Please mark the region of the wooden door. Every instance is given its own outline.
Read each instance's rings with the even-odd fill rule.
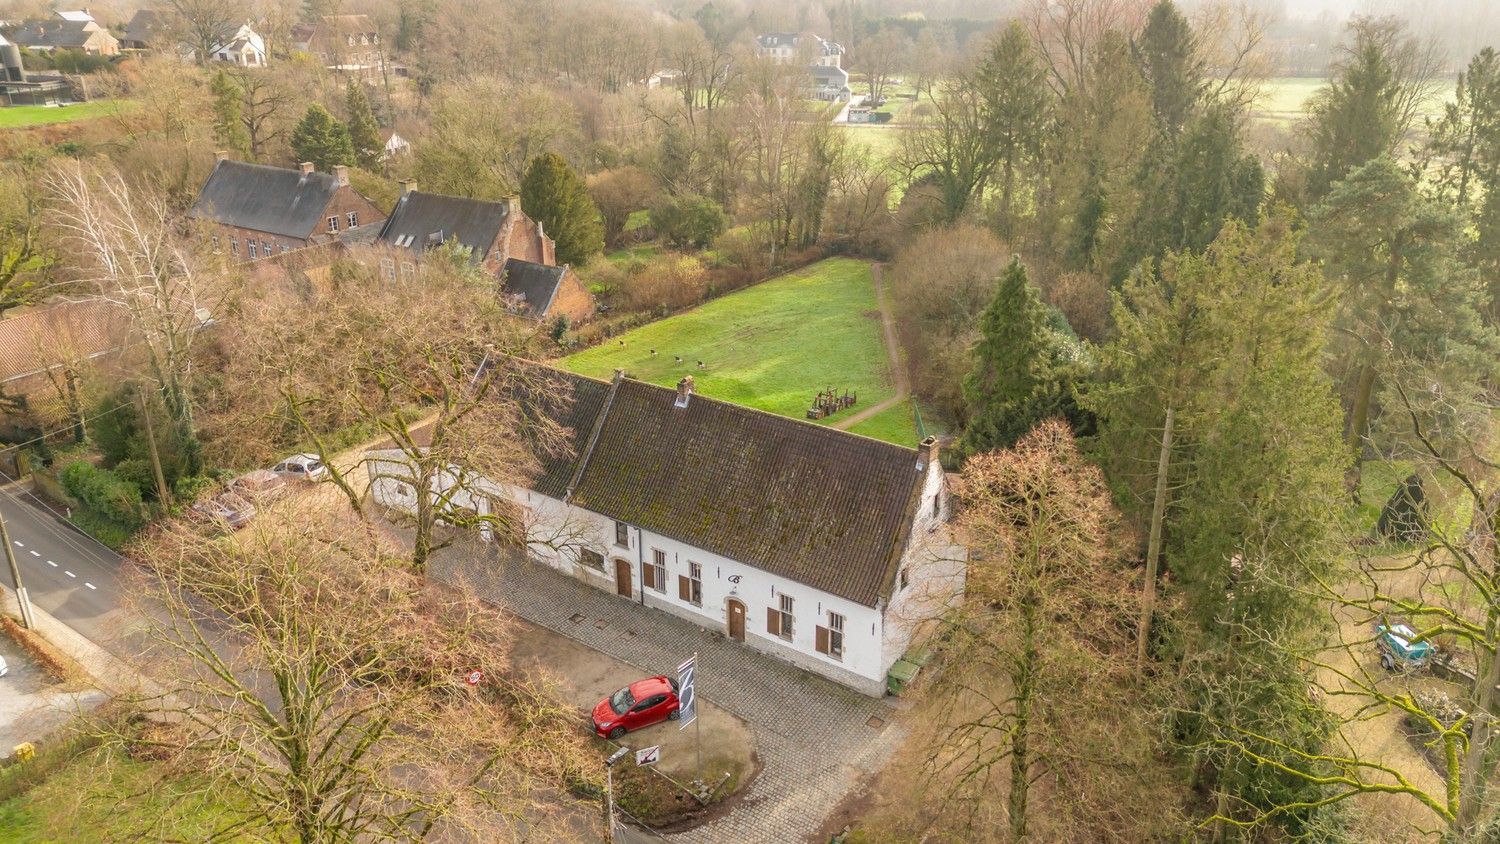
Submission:
[[[728,636],[734,640],[743,642],[745,637],[745,623],[746,609],[744,604],[731,598],[728,602]]]
[[[623,559],[615,558],[617,594],[627,598],[632,598],[632,568],[630,563]]]

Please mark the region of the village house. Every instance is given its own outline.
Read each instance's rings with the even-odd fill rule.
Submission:
[[[316,21],[298,25],[292,29],[291,39],[296,49],[313,55],[328,69],[338,72],[359,75],[369,74],[378,75],[384,70],[384,61],[379,32],[367,14],[320,16]]]
[[[111,56],[119,54],[119,40],[91,20],[71,20],[60,18],[25,22],[8,37],[11,42],[21,47],[37,52],[51,52],[59,50],[73,50],[92,55]]]
[[[538,320],[566,316],[573,324],[590,318],[595,306],[585,286],[569,266],[556,266],[554,241],[545,234],[540,223],[526,216],[515,196],[499,202],[428,193],[417,190],[415,181],[406,181],[400,198],[374,241],[390,251],[380,258],[382,272],[388,277],[412,272],[427,249],[455,243],[467,250],[470,260],[500,281],[500,295],[520,314]]]
[[[249,261],[321,243],[336,242],[344,230],[385,220],[385,213],[350,185],[347,166],[334,166],[332,174],[318,173],[309,162],[292,169],[229,160],[225,153],[217,153],[217,163],[187,216],[211,225],[215,248],[227,248],[232,256]]]
[[[209,51],[208,61],[227,63],[243,67],[266,67],[269,58],[263,37],[248,23],[235,23],[226,21],[219,29],[221,36]],[[171,19],[167,13],[153,9],[141,9],[136,12],[128,24],[120,45],[126,49],[139,50],[166,49],[172,32]],[[176,42],[176,55],[185,61],[195,61],[197,49],[190,44]]]
[[[867,694],[883,695],[891,668],[963,595],[966,553],[950,539],[948,490],[934,441],[904,447],[695,395],[688,377],[674,391],[617,375],[607,382],[540,367],[554,384],[540,408],[571,432],[571,452],[562,456],[539,455],[541,472],[523,487],[490,482],[455,467],[432,483],[439,497],[476,514],[520,513],[531,559],[646,608],[666,612]],[[411,467],[398,449],[370,451],[371,496],[394,511],[415,511]]]
[[[778,64],[789,64],[803,58],[814,66],[840,67],[844,51],[842,46],[815,34],[801,34],[789,32],[762,34],[756,37],[757,54]]]

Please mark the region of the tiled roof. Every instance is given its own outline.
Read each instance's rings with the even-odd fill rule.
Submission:
[[[28,22],[13,34],[12,41],[19,46],[61,49],[74,49],[83,47],[101,30],[90,21],[73,21],[56,19],[52,20]],[[113,40],[112,36],[104,33],[106,38]]]
[[[564,278],[566,267],[550,266],[513,258],[506,261],[503,288],[505,295],[522,296],[532,316],[541,317],[546,314]]]
[[[572,431],[573,456],[543,459],[543,473],[530,485],[535,491],[867,606],[888,595],[914,514],[928,457],[916,450],[696,395],[679,408],[676,391],[625,378],[606,383],[546,367],[553,380],[572,385],[572,404],[566,395],[549,400],[544,411]]]
[[[925,467],[917,449],[903,447],[696,395],[683,407],[676,407],[677,391],[623,378],[616,386],[597,441],[589,452],[571,501],[577,505],[870,607],[887,593]]]
[[[295,238],[306,238],[321,226],[326,208],[339,187],[333,175],[315,172],[304,174],[298,170],[227,160],[217,163],[189,213],[190,217],[209,220],[231,226]]]
[[[89,358],[118,349],[123,345],[127,327],[125,314],[118,306],[97,300],[56,304],[14,311],[0,320],[0,384],[36,375],[68,359]]]
[[[495,242],[508,214],[508,203],[479,200],[410,190],[401,196],[377,238],[382,242],[411,250],[419,255],[429,247],[455,239],[472,250],[472,260],[478,262],[486,256]]]

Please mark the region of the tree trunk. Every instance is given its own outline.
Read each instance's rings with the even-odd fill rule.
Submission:
[[[1350,475],[1351,493],[1358,501],[1365,435],[1368,428],[1371,403],[1377,372],[1374,363],[1367,361],[1362,366],[1356,388],[1345,441],[1353,451],[1353,467]]]
[[[435,517],[430,479],[422,472],[420,477],[416,479],[416,520],[412,559],[413,570],[420,574],[425,572],[425,568],[431,553]]]
[[[1035,601],[1026,601],[1022,628],[1023,644],[1021,662],[1015,673],[1015,728],[1010,748],[1011,766],[1010,791],[1008,801],[1010,834],[1013,841],[1024,841],[1027,834],[1027,808],[1030,777],[1029,754],[1029,723],[1031,704],[1035,691],[1035,668],[1037,657],[1037,625]]]
[[[1167,484],[1175,421],[1175,408],[1169,405],[1166,411],[1160,446],[1146,557],[1146,570],[1141,601],[1141,613],[1138,625],[1137,660],[1137,672],[1143,672],[1146,664],[1150,631],[1156,600],[1156,582],[1158,577],[1164,515],[1167,495]]]
[[[1473,729],[1463,763],[1459,810],[1456,824],[1467,835],[1473,834],[1483,805],[1487,776],[1485,758],[1490,749],[1492,729],[1492,709],[1495,699],[1495,686],[1500,680],[1500,648],[1497,648],[1486,662],[1480,666],[1472,696],[1470,713],[1473,720]],[[1496,630],[1493,621],[1490,626],[1491,631]],[[1488,641],[1495,642],[1493,634]]]

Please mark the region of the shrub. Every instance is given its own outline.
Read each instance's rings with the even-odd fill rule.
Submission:
[[[148,459],[130,458],[119,462],[110,470],[122,480],[135,486],[145,498],[156,501],[157,493],[154,474]]]
[[[85,461],[76,461],[65,468],[62,473],[62,481],[68,493],[82,502],[97,514],[117,523],[127,530],[138,529],[144,522],[143,502],[139,487],[121,478],[113,471],[97,468]]]
[[[722,208],[713,200],[699,196],[665,197],[650,210],[651,225],[659,235],[678,248],[704,248],[722,234],[727,226],[728,220]]]
[[[674,309],[688,306],[701,300],[707,289],[707,274],[703,263],[695,257],[677,254],[667,253],[655,257],[625,280],[621,294],[627,306],[635,310]]]
[[[195,501],[204,491],[218,487],[221,483],[218,479],[208,476],[190,476],[181,478],[175,483],[174,495],[179,502],[188,502]]]
[[[714,243],[714,250],[717,254],[715,265],[738,267],[758,276],[769,270],[769,248],[764,238],[752,228],[742,227],[724,232]]]

